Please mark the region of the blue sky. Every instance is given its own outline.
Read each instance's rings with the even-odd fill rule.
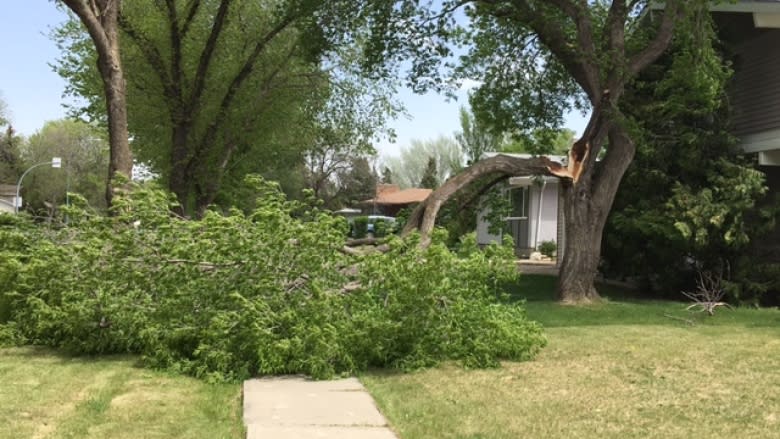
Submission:
[[[3,23],[0,27],[0,53],[3,59],[0,69],[0,95],[7,105],[14,126],[17,131],[27,136],[40,129],[45,121],[63,118],[65,114],[62,95],[66,83],[48,66],[59,56],[59,51],[47,35],[50,29],[65,20],[65,14],[59,11],[52,0],[0,0],[0,14],[3,18]],[[467,104],[467,90],[460,90],[457,101],[449,101],[443,96],[433,93],[418,96],[407,89],[401,89],[398,98],[404,103],[411,118],[400,118],[390,123],[397,133],[397,138],[394,144],[382,140],[377,146],[382,156],[395,155],[413,139],[432,139],[444,134],[450,136],[459,129],[459,106]],[[568,127],[578,132],[582,131],[586,122],[579,114],[573,114],[567,120]]]

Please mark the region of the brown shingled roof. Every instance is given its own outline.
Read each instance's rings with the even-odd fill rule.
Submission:
[[[432,189],[413,188],[395,191],[381,191],[376,198],[364,201],[365,204],[390,205],[400,205],[416,203],[424,201],[431,193]]]

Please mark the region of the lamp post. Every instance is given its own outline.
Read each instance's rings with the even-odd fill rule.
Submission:
[[[53,157],[51,161],[39,163],[32,166],[25,171],[20,178],[17,184],[16,189],[16,193],[14,201],[14,213],[18,215],[19,209],[21,207],[20,196],[20,190],[24,177],[32,170],[38,167],[46,165],[51,165],[52,168],[61,168],[62,164],[62,161],[60,157]]]

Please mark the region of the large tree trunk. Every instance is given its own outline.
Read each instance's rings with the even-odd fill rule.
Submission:
[[[121,174],[128,179],[132,177],[133,162],[129,144],[125,83],[119,55],[118,39],[112,49],[111,56],[105,58],[100,55],[98,61],[103,78],[108,114],[109,140],[110,146],[110,156],[106,197],[108,206],[110,206],[113,198],[112,182],[117,173]]]
[[[176,197],[180,205],[177,213],[184,215],[189,212],[189,205],[191,201],[192,187],[193,182],[188,170],[189,164],[188,144],[191,127],[183,123],[174,120],[174,126],[172,132],[172,136],[170,173],[168,181],[168,188]]]
[[[590,198],[577,187],[570,184],[564,184],[562,199],[564,207],[564,230],[565,236],[558,282],[558,300],[567,303],[579,303],[597,301],[600,297],[595,287],[595,279],[600,258],[601,238],[605,221],[594,218],[592,214],[594,207]]]
[[[565,236],[563,256],[559,274],[558,295],[559,300],[565,303],[587,303],[600,298],[595,287],[595,280],[599,267],[603,231],[622,177],[633,159],[636,147],[621,124],[610,124],[607,135],[609,136],[609,151],[600,163],[593,163],[583,179],[577,184],[565,184],[563,194],[565,226]]]
[[[126,91],[121,59],[118,26],[118,19],[121,8],[121,0],[61,0],[76,14],[87,29],[95,45],[98,56],[98,66],[104,87],[108,120],[110,153],[106,198],[110,207],[113,195],[112,181],[116,174],[121,174],[128,178],[132,178],[132,168],[133,164],[129,141],[127,118]]]

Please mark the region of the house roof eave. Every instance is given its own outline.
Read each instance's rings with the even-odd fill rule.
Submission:
[[[719,2],[710,6],[710,11],[721,12],[752,13],[780,13],[780,1],[776,0],[743,0],[735,2]],[[650,4],[650,9],[657,10],[663,10],[665,7],[665,2],[659,1],[655,1]]]

